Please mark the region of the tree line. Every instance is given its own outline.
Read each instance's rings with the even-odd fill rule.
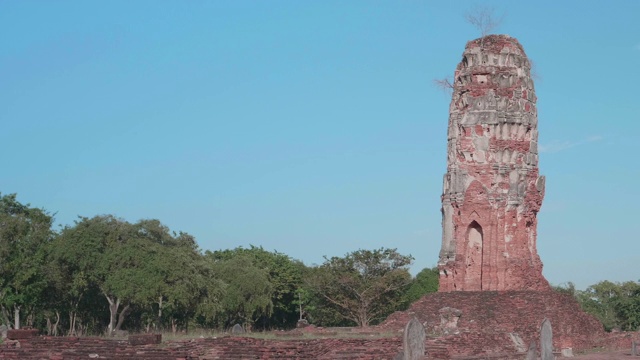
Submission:
[[[413,278],[408,270],[413,258],[391,249],[357,250],[340,257],[326,257],[321,265],[308,266],[284,254],[254,246],[216,251],[201,251],[194,237],[185,232],[173,232],[158,220],[146,219],[131,223],[112,215],[80,217],[72,224],[53,230],[53,216],[45,210],[20,203],[14,194],[0,196],[0,322],[10,328],[33,327],[51,335],[84,335],[113,334],[119,330],[188,332],[190,328],[224,330],[238,323],[251,330],[290,329],[301,319],[320,326],[369,326],[381,321],[394,311],[406,309],[423,295],[438,290],[438,268],[425,268]],[[553,289],[574,296],[585,311],[599,319],[607,331],[616,330],[635,331],[640,328],[640,283],[632,281],[620,283],[602,281],[581,292],[571,282]]]
[[[597,283],[586,288],[586,290],[578,290],[571,281],[563,285],[553,287],[555,290],[564,293],[574,296],[580,304],[584,311],[591,314],[601,321],[606,331],[636,331],[640,330],[640,283],[636,281],[616,282],[606,280]]]
[[[302,319],[319,326],[368,326],[379,322],[392,312],[405,309],[425,293],[438,291],[438,270],[428,267],[413,278],[408,270],[413,258],[399,253],[394,249],[357,250],[340,257],[326,257],[321,265],[309,266],[282,253],[254,247],[202,252],[192,234],[173,231],[155,219],[147,219],[132,223],[112,215],[80,217],[72,224],[53,230],[53,215],[43,209],[20,203],[14,194],[0,195],[0,321],[9,328],[33,327],[51,335],[115,334],[118,330],[188,332],[192,327],[223,330],[240,323],[247,329],[260,330],[293,328]]]

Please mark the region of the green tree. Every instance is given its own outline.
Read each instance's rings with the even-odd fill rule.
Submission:
[[[141,282],[145,276],[144,267],[152,256],[153,250],[149,244],[138,237],[134,228],[130,223],[110,215],[92,217],[91,219],[81,218],[74,228],[69,229],[70,237],[80,240],[82,248],[91,246],[91,257],[94,261],[88,274],[93,285],[97,287],[107,301],[110,315],[106,333],[111,334],[120,329],[127,315],[131,310],[132,302],[140,298],[146,290]]]
[[[42,300],[43,291],[46,286],[46,279],[44,275],[45,246],[54,237],[51,228],[53,217],[43,209],[33,208],[28,204],[24,205],[16,200],[16,194],[2,196],[0,193],[0,260],[0,299],[3,321],[17,329],[21,327],[21,312],[33,313],[38,302]],[[13,323],[9,320],[8,309],[13,310]]]
[[[552,288],[554,291],[562,293],[576,297],[578,296],[578,291],[575,287],[574,283],[569,281],[569,282],[560,285],[552,286]]]
[[[638,331],[640,328],[640,283],[633,281],[628,281],[619,285],[620,289],[619,295],[614,304],[614,305],[621,329],[627,331]]]
[[[106,333],[111,335],[115,330],[119,330],[134,305],[145,306],[158,294],[158,287],[163,284],[163,273],[157,269],[157,259],[161,257],[164,247],[173,244],[173,238],[167,234],[168,230],[156,220],[144,220],[136,224],[131,224],[110,214],[91,218],[81,218],[72,226],[68,226],[61,232],[57,246],[58,250],[52,253],[52,261],[62,269],[61,273],[70,280],[68,302],[70,306],[71,332],[74,328],[74,315],[85,294],[92,289],[97,289],[108,302],[109,318]]]
[[[315,306],[312,303],[312,299],[310,291],[302,287],[301,287],[296,290],[295,294],[296,298],[292,303],[298,307],[298,313],[299,317],[298,320],[303,320],[308,312],[315,310]]]
[[[399,254],[395,249],[388,249],[382,248],[377,250],[358,250],[347,254],[343,257],[326,258],[324,263],[311,273],[309,280],[309,284],[314,293],[321,296],[325,307],[333,308],[343,318],[355,322],[358,326],[366,327],[399,308],[402,301],[402,295],[411,280],[408,268],[412,261],[412,257]]]
[[[169,324],[174,332],[182,325],[185,329],[196,314],[211,318],[220,306],[224,285],[214,274],[209,262],[205,261],[193,237],[184,232],[174,233],[156,219],[141,220],[133,224],[109,215],[87,218],[81,217],[74,225],[65,227],[54,243],[50,252],[51,280],[64,300],[58,307],[56,311],[67,311],[69,315],[69,334],[76,333],[77,316],[90,301],[96,310],[90,316],[94,322],[106,321],[108,334],[120,329],[126,321],[128,326],[160,329]],[[105,307],[97,306],[96,294],[106,301]],[[134,318],[128,320],[128,314],[135,314]],[[104,309],[107,315],[100,313]]]
[[[248,331],[253,327],[257,319],[263,317],[267,317],[271,314],[273,307],[272,299],[273,287],[269,280],[268,273],[254,265],[251,258],[246,256],[236,256],[226,260],[215,261],[213,264],[213,270],[218,277],[226,284],[225,295],[222,300],[222,305],[224,321],[224,326],[228,327],[235,323],[243,323]]]
[[[619,288],[617,284],[609,281],[603,281],[596,284],[589,286],[585,291],[578,294],[578,299],[585,311],[593,315],[602,322],[606,330],[610,331],[615,328],[620,328],[621,325],[617,319],[615,307],[616,299],[618,296]]]
[[[252,265],[266,272],[269,282],[272,286],[272,294],[271,301],[273,306],[271,311],[267,317],[263,316],[259,321],[264,328],[289,328],[295,326],[298,317],[296,304],[294,302],[296,299],[296,291],[302,284],[302,275],[306,268],[300,261],[295,260],[284,254],[275,251],[271,252],[252,245],[248,248],[239,247],[235,249],[209,252],[205,255],[214,261],[229,260],[239,256],[247,257],[251,261]]]
[[[436,266],[431,268],[425,268],[418,273],[415,278],[413,278],[404,295],[403,304],[403,308],[407,308],[412,303],[419,299],[426,294],[436,292],[438,291],[439,283],[439,270]]]
[[[173,333],[177,331],[178,324],[188,331],[188,323],[195,315],[200,315],[206,318],[213,318],[221,308],[221,304],[225,289],[225,284],[216,276],[211,265],[200,252],[194,238],[189,234],[180,232],[165,241],[158,254],[149,264],[150,270],[160,278],[151,288],[149,299],[153,299],[154,304],[157,308],[156,328],[164,324],[163,312],[167,314]]]
[[[98,286],[97,269],[102,260],[107,245],[103,239],[109,232],[108,222],[117,220],[103,216],[90,219],[81,217],[71,226],[64,227],[60,233],[51,244],[48,257],[50,285],[53,289],[52,294],[58,295],[60,300],[54,307],[56,312],[65,312],[67,316],[67,335],[78,335],[79,319],[79,314],[84,312],[85,318],[98,318],[103,314],[98,314],[102,308],[98,305],[99,301],[104,301],[103,295]]]
[[[576,297],[585,311],[593,315],[601,321],[607,331],[615,329],[630,331],[637,331],[640,327],[640,283],[632,281],[621,283],[606,281],[602,281],[590,286],[584,291],[579,291],[573,290]],[[566,292],[566,289],[560,291]]]

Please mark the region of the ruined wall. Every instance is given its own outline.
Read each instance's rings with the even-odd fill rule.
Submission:
[[[546,318],[550,320],[553,328],[553,343],[555,349],[572,348],[577,351],[590,349],[597,345],[611,348],[630,347],[631,339],[625,339],[612,341],[610,335],[604,331],[603,325],[594,317],[584,312],[575,298],[569,295],[553,291],[459,291],[455,292],[440,292],[428,294],[412,304],[407,311],[394,313],[377,327],[381,330],[396,331],[414,316],[426,325],[428,334],[435,333],[442,320],[441,309],[449,307],[459,310],[461,314],[457,323],[459,334],[438,337],[440,343],[446,342],[451,354],[469,355],[486,354],[515,351],[515,346],[508,338],[509,333],[519,334],[527,347],[534,340],[538,342],[541,322]]]
[[[364,360],[391,359],[401,350],[402,342],[401,337],[364,339],[334,338],[287,340],[269,340],[246,337],[224,337],[203,338],[169,342],[157,345],[134,346],[122,341],[104,338],[40,337],[0,344],[0,359],[40,360],[44,359],[57,360],[75,360],[95,358],[106,359],[165,360],[199,360],[222,359],[229,360],[260,359],[289,360],[300,359],[341,359]]]
[[[550,287],[542,275],[542,264],[536,250],[537,213],[540,209],[544,195],[544,178],[538,174],[537,125],[536,98],[530,72],[531,66],[523,49],[516,39],[505,35],[490,35],[467,43],[462,59],[455,72],[449,122],[447,172],[444,178],[442,201],[443,236],[439,262],[441,291],[520,290],[546,290]]]

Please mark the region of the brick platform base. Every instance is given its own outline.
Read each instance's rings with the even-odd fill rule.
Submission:
[[[399,331],[414,315],[426,325],[428,334],[436,334],[441,323],[440,309],[451,307],[461,311],[457,326],[459,334],[442,336],[432,341],[447,349],[447,356],[469,356],[515,352],[517,348],[510,334],[518,335],[526,347],[533,341],[538,342],[540,326],[545,317],[550,320],[553,328],[553,343],[555,349],[571,348],[575,351],[587,350],[597,347],[613,349],[630,348],[632,338],[637,338],[638,333],[614,334],[606,333],[601,323],[594,317],[584,312],[572,296],[552,291],[490,291],[474,292],[460,291],[458,292],[439,292],[426,295],[411,306],[409,310],[392,314],[378,328],[382,331]]]

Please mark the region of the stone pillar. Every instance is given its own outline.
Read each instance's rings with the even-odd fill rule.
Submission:
[[[525,360],[537,360],[538,358],[537,353],[537,349],[536,342],[534,341],[532,341],[529,346],[527,354]]]
[[[447,171],[444,177],[442,198],[443,234],[439,263],[440,275],[440,291],[525,290],[548,290],[549,285],[542,275],[542,264],[536,250],[537,217],[544,195],[545,178],[539,175],[537,142],[538,138],[536,100],[533,82],[530,75],[530,63],[522,47],[517,40],[506,35],[490,35],[467,43],[462,59],[455,72],[448,130],[448,148]]]
[[[553,353],[552,328],[551,324],[549,320],[545,318],[541,325],[540,338],[541,360],[554,360],[555,358]]]
[[[425,329],[418,319],[414,316],[407,324],[405,327],[403,337],[403,360],[418,360],[423,359],[426,352],[425,345],[426,334]]]

